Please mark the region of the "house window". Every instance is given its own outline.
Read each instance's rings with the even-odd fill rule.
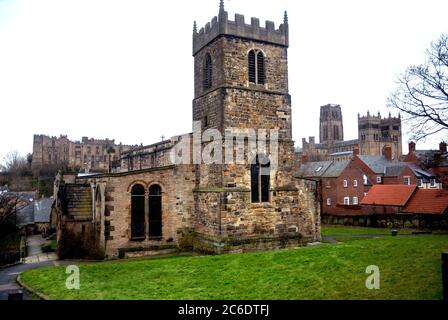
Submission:
[[[343,180],[343,187],[346,188],[348,187],[348,181],[347,180]]]
[[[366,185],[368,184],[368,179],[366,175],[364,173],[363,178],[363,184]]]
[[[350,198],[348,197],[344,197],[344,205],[350,205]]]
[[[260,155],[260,156],[257,155],[255,159],[255,163],[251,164],[251,199],[252,203],[269,202],[270,194],[270,163],[269,159],[264,156]]]
[[[251,83],[258,84],[264,84],[265,82],[265,76],[264,57],[263,53],[259,50],[254,49],[249,52],[248,57],[249,82]]]
[[[358,187],[358,181],[356,180],[353,181],[353,186],[356,187]]]
[[[358,205],[358,197],[353,197],[352,201],[353,203],[353,205]]]
[[[382,183],[382,177],[381,176],[377,176],[376,179],[377,183]]]
[[[422,179],[418,179],[417,182],[418,187],[422,187]]]
[[[409,176],[405,176],[403,179],[403,183],[406,185],[410,185],[410,177]]]
[[[327,206],[331,206],[331,198],[327,198]]]
[[[434,179],[430,179],[430,187],[432,188],[436,187],[436,180]]]
[[[204,67],[203,72],[203,86],[204,90],[207,90],[211,88],[212,86],[212,63],[211,56],[208,52],[205,57]]]

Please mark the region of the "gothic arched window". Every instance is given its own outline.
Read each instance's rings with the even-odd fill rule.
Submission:
[[[212,86],[212,63],[211,56],[208,52],[205,57],[204,67],[203,72],[203,86],[204,90],[207,90],[211,88]]]
[[[145,237],[145,190],[143,186],[139,184],[133,186],[131,193],[131,239],[140,239]]]
[[[255,163],[251,163],[251,203],[265,202],[269,202],[270,196],[270,164],[269,159],[262,155],[258,156],[258,154],[255,159]]]
[[[333,139],[338,140],[339,140],[339,127],[336,125],[334,126]]]
[[[250,83],[259,84],[264,84],[265,82],[265,69],[264,56],[262,51],[253,49],[254,50],[249,51],[248,58],[248,69],[249,81]]]

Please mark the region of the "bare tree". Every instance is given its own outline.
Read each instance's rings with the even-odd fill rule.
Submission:
[[[19,202],[19,197],[10,193],[1,193],[0,196],[0,230],[1,230],[7,225],[11,223],[11,220],[13,216],[16,212],[16,208]]]
[[[12,175],[25,175],[30,173],[30,165],[31,165],[27,157],[24,157],[19,154],[18,151],[15,150],[8,153],[7,154],[3,159],[3,164],[0,170],[6,172]]]
[[[448,34],[442,34],[438,40],[431,43],[430,47],[426,50],[427,58],[426,62],[422,64],[414,66],[410,66],[398,79],[398,88],[388,97],[388,105],[397,109],[405,115],[404,119],[409,123],[412,129],[411,134],[412,138],[418,141],[432,135],[439,133],[448,133]]]

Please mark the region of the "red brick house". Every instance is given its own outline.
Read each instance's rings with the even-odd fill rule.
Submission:
[[[409,142],[409,153],[404,157],[403,161],[407,163],[412,163],[418,167],[424,169],[432,174],[438,181],[442,182],[444,188],[448,188],[448,160],[447,143],[443,142],[439,143],[439,150],[417,150],[415,142]],[[430,182],[430,184],[433,185],[434,181]]]
[[[394,210],[387,206],[379,208],[366,207],[360,204],[364,198],[372,187],[376,185],[395,185],[412,186],[422,188],[430,188],[439,189],[441,186],[434,175],[429,172],[424,170],[413,163],[407,163],[392,159],[391,149],[386,146],[383,151],[383,156],[377,156],[357,155],[355,150],[355,155],[348,161],[327,161],[302,163],[296,176],[299,178],[313,180],[318,182],[318,188],[321,198],[321,208],[322,216],[366,216],[377,212],[386,213],[394,213]]]

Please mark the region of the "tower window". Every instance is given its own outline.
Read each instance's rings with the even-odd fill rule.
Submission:
[[[254,203],[265,202],[269,202],[270,184],[270,162],[265,156],[256,156],[255,163],[251,164],[251,202]]]
[[[248,55],[248,63],[249,77],[249,81],[250,83],[259,84],[265,84],[265,68],[264,57],[263,53],[259,50],[251,50]]]
[[[211,88],[212,86],[212,64],[211,55],[208,53],[207,52],[205,59],[204,67],[203,74],[204,72],[203,79],[203,86],[204,90],[207,90]]]
[[[335,125],[333,129],[334,133],[333,131],[333,139],[338,140],[339,140],[339,127]]]

